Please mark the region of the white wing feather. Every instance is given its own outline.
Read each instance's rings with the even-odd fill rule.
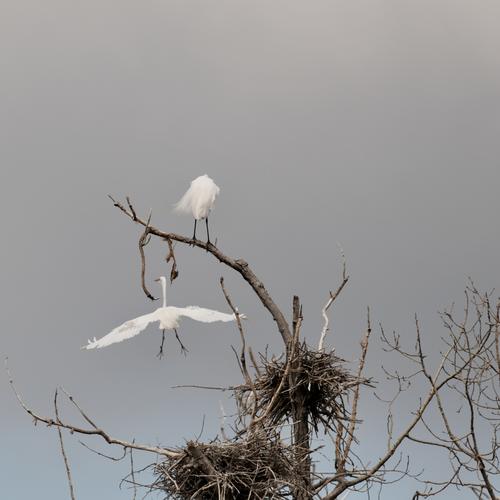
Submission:
[[[82,347],[84,349],[90,349],[106,347],[106,346],[126,340],[135,336],[142,332],[151,322],[160,320],[158,314],[159,308],[152,313],[147,314],[128,321],[114,329],[111,332],[100,339],[96,340],[95,336],[93,341]]]
[[[234,314],[229,314],[221,312],[214,310],[203,308],[196,306],[189,306],[182,308],[176,307],[172,307],[179,316],[189,317],[194,320],[202,322],[209,323],[220,321],[225,322],[233,321],[236,319]],[[239,316],[244,318],[244,314]]]

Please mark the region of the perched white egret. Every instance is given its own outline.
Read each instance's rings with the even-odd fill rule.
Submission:
[[[216,198],[221,190],[210,177],[205,174],[193,180],[189,188],[180,200],[175,206],[175,210],[182,213],[192,214],[194,218],[194,229],[193,240],[196,240],[196,229],[197,221],[205,218],[207,234],[207,243],[210,243],[208,223],[208,216],[214,205]]]
[[[235,314],[229,314],[196,306],[189,306],[181,308],[166,305],[166,278],[163,276],[155,280],[161,282],[163,303],[161,307],[149,314],[144,315],[128,321],[113,330],[108,334],[100,339],[88,340],[88,344],[81,348],[86,349],[101,348],[134,337],[143,331],[151,323],[159,321],[159,327],[162,331],[162,341],[158,357],[162,356],[165,337],[165,330],[173,330],[181,346],[182,352],[186,351],[178,335],[176,330],[179,326],[180,317],[187,317],[197,321],[208,323],[219,321],[226,322],[236,320]],[[246,318],[241,313],[240,318]]]

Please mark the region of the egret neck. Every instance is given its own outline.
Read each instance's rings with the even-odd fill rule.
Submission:
[[[166,306],[166,281],[165,277],[162,277],[160,278],[162,290],[162,298],[163,302],[162,303],[162,307],[165,308]]]

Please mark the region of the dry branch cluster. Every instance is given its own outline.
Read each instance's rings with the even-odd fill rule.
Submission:
[[[424,481],[426,487],[415,496],[425,498],[436,494],[451,486],[467,487],[477,498],[499,499],[500,493],[500,299],[494,300],[491,293],[480,293],[471,280],[465,291],[465,306],[462,314],[457,314],[453,307],[440,314],[449,337],[443,342],[448,346],[442,361],[442,378],[435,380],[430,376],[421,344],[419,328],[417,322],[417,357],[423,374],[435,392],[435,408],[439,417],[438,422],[431,422],[422,417],[423,430],[420,435],[411,435],[410,439],[422,445],[446,452],[451,471],[448,478]]]

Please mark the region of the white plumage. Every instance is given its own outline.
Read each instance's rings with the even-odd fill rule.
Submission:
[[[221,190],[210,177],[205,174],[193,180],[189,188],[180,200],[175,206],[175,211],[182,213],[190,214],[195,218],[193,239],[196,239],[196,224],[198,220],[205,219],[207,230],[207,241],[210,242],[208,227],[208,217],[214,206],[215,200]]]
[[[89,340],[87,345],[81,348],[88,349],[101,348],[126,340],[135,336],[142,332],[150,323],[159,322],[159,326],[160,330],[177,330],[181,317],[187,317],[197,321],[208,323],[219,321],[226,322],[236,320],[235,314],[229,314],[196,306],[176,307],[166,305],[166,278],[163,276],[156,280],[161,282],[163,298],[163,305],[153,312],[128,321],[114,329],[108,334],[100,339]],[[244,314],[239,317],[245,318]]]
[[[189,188],[178,203],[175,206],[176,211],[183,213],[191,214],[197,220],[207,218],[214,205],[216,197],[219,195],[220,189],[210,177],[205,174],[193,180]]]

